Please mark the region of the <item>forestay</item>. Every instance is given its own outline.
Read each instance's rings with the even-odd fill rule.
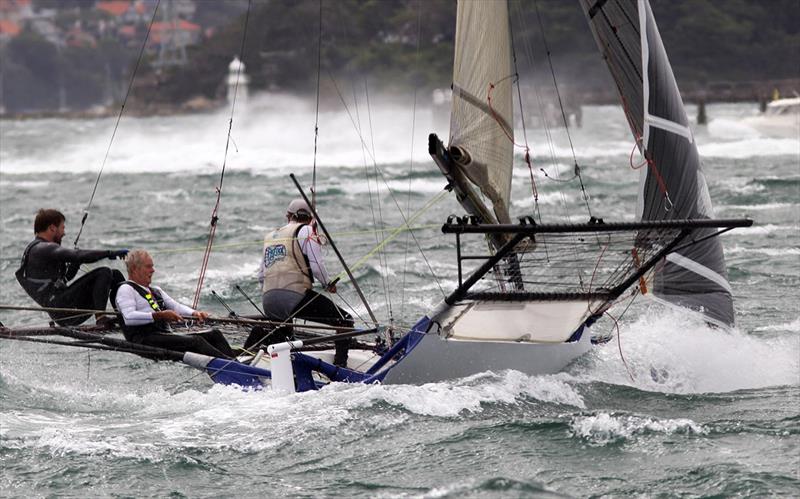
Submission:
[[[465,152],[456,161],[468,178],[479,187],[482,193],[491,200],[495,215],[500,223],[510,223],[508,208],[511,188],[511,173],[513,161],[512,91],[511,52],[507,2],[474,2],[458,2],[453,81],[453,100],[451,116],[449,145],[451,150]]]
[[[650,7],[646,0],[580,0],[596,40],[617,86],[628,121],[644,160],[641,168],[637,216],[644,220],[701,219],[713,218],[709,193],[697,150],[678,88]],[[718,237],[711,237],[689,246],[669,255],[665,264],[654,274],[653,293],[668,302],[701,311],[709,321],[729,326],[734,324],[733,305],[721,243]],[[704,229],[692,235],[696,241],[712,233],[716,229]]]

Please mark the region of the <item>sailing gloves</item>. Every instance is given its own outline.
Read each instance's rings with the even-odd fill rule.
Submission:
[[[111,259],[124,259],[129,252],[129,250],[127,249],[120,249],[118,250],[109,250],[109,253],[108,258]]]

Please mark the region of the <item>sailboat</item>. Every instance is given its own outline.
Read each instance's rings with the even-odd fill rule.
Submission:
[[[751,226],[752,220],[714,220],[709,193],[692,132],[650,6],[646,0],[580,1],[600,50],[614,79],[631,129],[642,157],[635,221],[613,223],[591,215],[586,222],[545,224],[527,215],[514,224],[509,211],[515,143],[512,93],[515,77],[507,2],[460,1],[457,10],[450,135],[447,146],[433,133],[429,139],[429,153],[467,215],[449,218],[442,228],[445,237],[454,238],[458,271],[458,285],[439,305],[399,338],[353,354],[346,369],[332,365],[332,352],[307,348],[331,339],[291,340],[269,345],[266,351],[232,360],[218,359],[192,353],[163,356],[206,371],[215,382],[250,387],[268,386],[286,392],[315,390],[331,382],[388,383],[424,383],[462,377],[485,371],[516,370],[533,375],[559,372],[593,346],[592,325],[624,296],[641,293],[701,315],[704,320],[727,328],[734,325],[734,309],[719,234],[737,227]],[[381,328],[345,334],[350,335],[381,334]]]

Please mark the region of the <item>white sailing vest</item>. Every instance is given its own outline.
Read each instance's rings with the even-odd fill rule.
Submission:
[[[297,234],[304,225],[296,222],[292,222],[267,234],[264,240],[264,247],[261,265],[264,278],[262,289],[262,293],[275,289],[284,289],[294,291],[302,294],[307,290],[312,288],[312,272],[297,240]]]

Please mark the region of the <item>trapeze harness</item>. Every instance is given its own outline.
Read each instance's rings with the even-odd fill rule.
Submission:
[[[153,289],[148,289],[132,281],[128,280],[121,283],[113,290],[111,303],[117,308],[116,301],[116,295],[119,287],[125,284],[129,285],[141,296],[146,300],[151,309],[155,312],[159,312],[167,309],[163,298],[159,292]],[[155,320],[151,323],[133,326],[126,325],[123,317],[122,326],[123,331],[126,335],[135,335],[156,332],[164,332],[168,333],[172,331],[168,323],[162,320]]]
[[[47,306],[54,299],[56,294],[67,287],[66,274],[66,264],[60,264],[58,272],[58,277],[54,279],[40,278],[32,278],[27,275],[27,271],[29,255],[32,248],[44,240],[36,238],[28,245],[23,252],[19,269],[15,273],[15,277],[26,292],[30,296],[39,304],[43,306]]]

